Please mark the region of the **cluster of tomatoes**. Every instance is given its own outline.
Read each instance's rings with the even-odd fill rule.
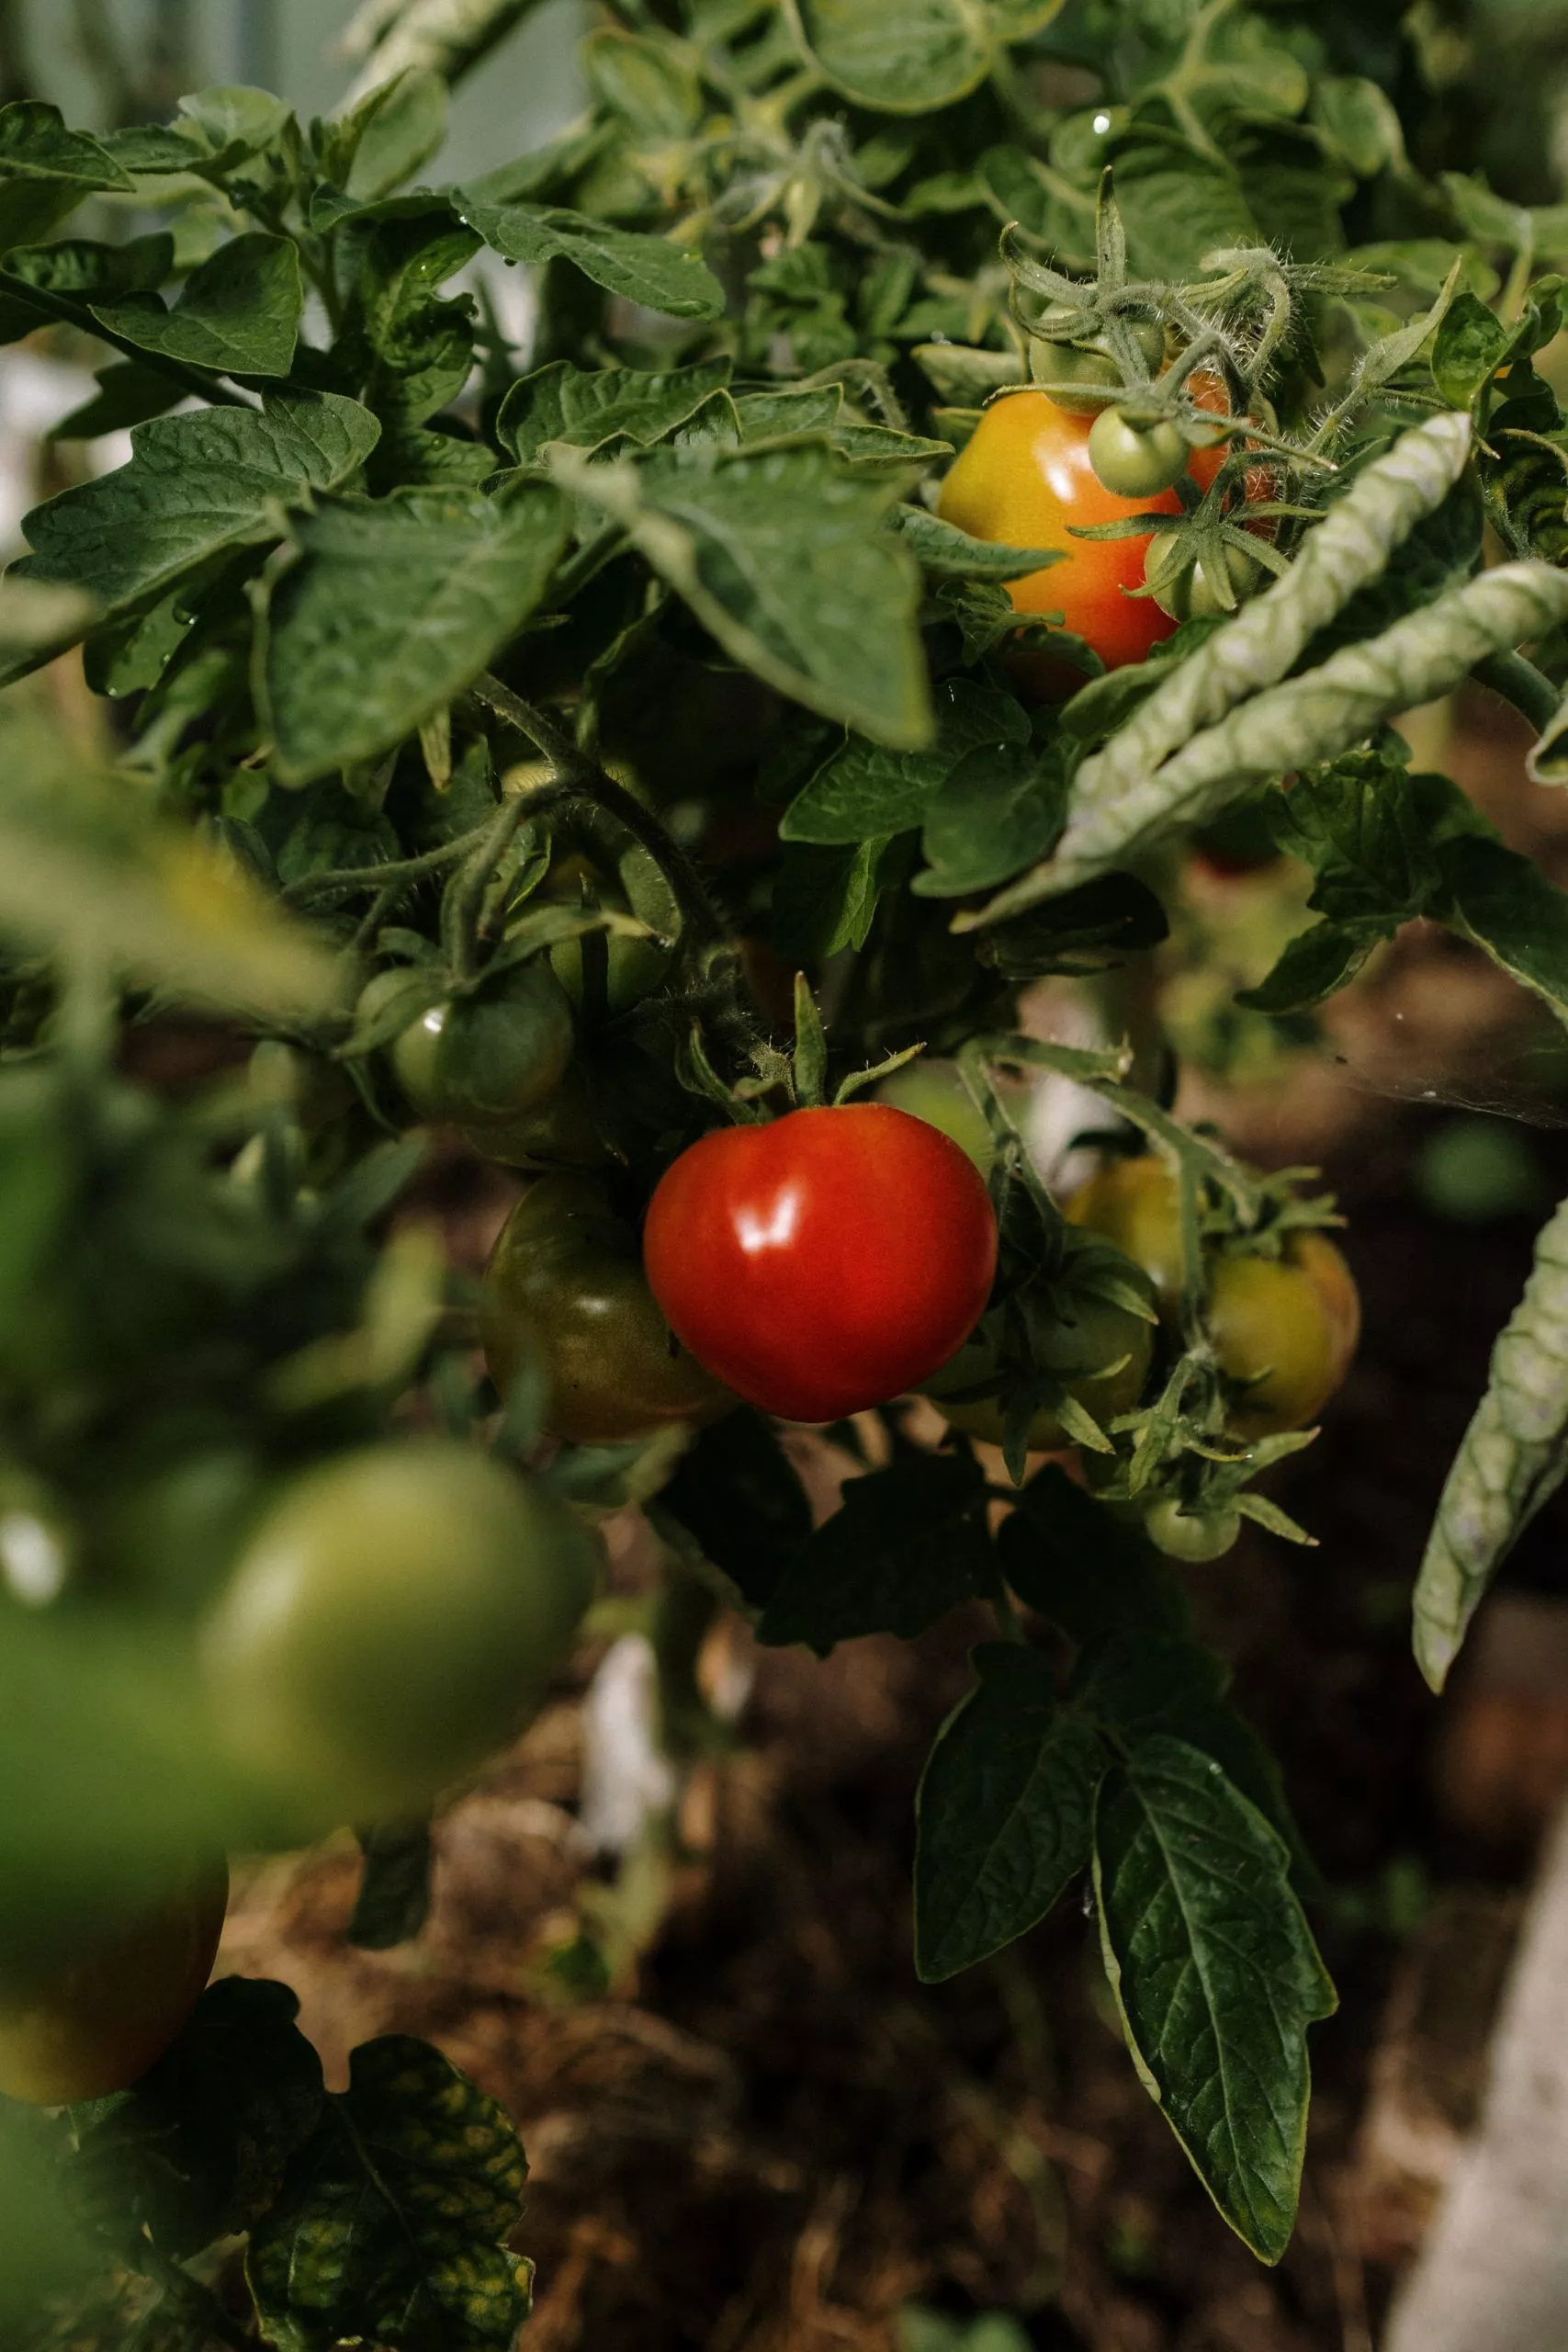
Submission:
[[[1167,360],[1165,331],[1155,320],[1134,320],[1126,330],[1150,380],[1145,390],[1130,390],[1103,333],[1068,339],[1077,319],[1047,313],[1034,323],[1032,364],[1044,389],[1007,390],[991,401],[942,486],[939,512],[944,519],[986,542],[1059,551],[1057,562],[1010,583],[1010,597],[1021,615],[1055,615],[1111,669],[1143,662],[1181,620],[1230,611],[1258,583],[1259,560],[1232,535],[1200,555],[1179,522],[1185,512],[1179,484],[1201,494],[1211,491],[1229,453],[1228,436],[1200,423],[1201,414],[1226,415],[1231,406],[1221,375],[1201,366],[1187,376],[1180,399],[1167,399],[1155,386]],[[1151,517],[1149,531],[1100,538],[1074,535]],[[1152,522],[1163,514],[1178,520],[1167,530]],[[1266,486],[1259,467],[1248,488]]]

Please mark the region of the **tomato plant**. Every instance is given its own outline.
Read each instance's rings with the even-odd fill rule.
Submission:
[[[604,1922],[635,1896],[646,1951],[694,1761],[728,1769],[697,1663],[716,1615],[811,1650],[994,1612],[918,1793],[914,1967],[933,1983],[1006,1949],[1087,1878],[1125,2039],[1221,2215],[1269,2263],[1291,2239],[1305,2140],[1309,2029],[1333,2004],[1306,1907],[1314,1884],[1280,1783],[1192,1629],[1181,1566],[1303,1539],[1273,1482],[1346,1380],[1359,1315],[1333,1202],[1303,1170],[1254,1169],[1188,1106],[1194,972],[1210,1026],[1281,1063],[1322,1048],[1317,1010],[1413,923],[1441,929],[1568,1021],[1568,899],[1393,722],[1475,680],[1529,723],[1536,780],[1565,775],[1561,224],[1542,148],[1505,196],[1461,167],[1430,10],[1379,31],[1345,8],[864,0],[604,6],[582,51],[588,118],[536,153],[441,180],[450,86],[498,51],[517,0],[364,11],[364,85],[309,125],[257,89],[195,91],[165,120],[78,127],[37,97],[0,111],[0,338],[98,368],[97,392],[67,419],[0,608],[0,1939],[42,1972],[0,2015],[0,2087],[89,2093],[152,2067],[122,2107],[39,2130],[115,2278],[140,2279],[137,2340],[501,2344],[525,2315],[516,2139],[495,2106],[417,2043],[373,2044],[329,2095],[276,1986],[197,1985],[214,1918],[200,1905],[144,1914],[136,1944],[50,1939],[204,1852],[357,1827],[356,1937],[410,1939],[424,1918],[433,1810],[540,1708],[595,1595],[599,1521],[615,1519],[626,1580],[591,1625],[643,1644],[670,1779],[656,1869],[605,1864],[571,1914],[558,1991],[635,1969]],[[1560,1211],[1451,1474],[1416,1589],[1417,1656],[1438,1685],[1495,1567],[1568,1462]],[[1201,929],[1192,861],[1242,819],[1271,954],[1234,970]],[[415,2177],[394,2230],[362,2154],[386,2131]],[[244,2237],[248,2266],[228,2308],[202,2265]],[[800,1462],[853,1467],[827,1518]]]

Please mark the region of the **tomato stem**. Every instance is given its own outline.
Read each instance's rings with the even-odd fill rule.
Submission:
[[[573,744],[546,716],[488,672],[474,682],[471,691],[476,698],[532,742],[555,771],[551,782],[526,797],[529,815],[542,814],[549,807],[584,799],[613,816],[653,858],[671,888],[685,923],[699,939],[711,942],[725,939],[728,930],[696,867],[650,810]]]

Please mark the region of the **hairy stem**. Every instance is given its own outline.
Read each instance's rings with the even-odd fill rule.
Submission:
[[[527,797],[529,814],[542,813],[547,803],[587,802],[609,814],[649,853],[669,883],[687,925],[699,937],[716,942],[726,936],[726,927],[694,863],[654,815],[602,768],[588,758],[544,714],[487,672],[469,689],[478,700],[531,741],[554,770],[551,785]]]

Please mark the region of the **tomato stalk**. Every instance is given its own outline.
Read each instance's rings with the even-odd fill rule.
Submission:
[[[488,672],[473,682],[473,695],[532,742],[555,772],[551,782],[527,796],[528,814],[537,816],[577,800],[590,802],[615,818],[653,859],[669,884],[694,938],[714,943],[728,937],[728,929],[695,866],[650,811],[595,763],[586,758],[540,711]]]

